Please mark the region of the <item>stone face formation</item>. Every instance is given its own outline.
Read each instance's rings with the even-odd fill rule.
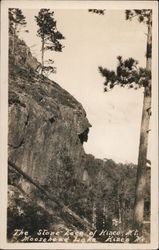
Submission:
[[[61,167],[65,164],[65,160],[70,160],[74,168],[75,177],[81,180],[85,166],[85,154],[82,143],[87,140],[87,136],[90,125],[85,112],[81,104],[71,95],[56,83],[43,76],[38,74],[36,70],[39,64],[35,58],[31,54],[30,50],[25,43],[17,38],[17,44],[15,52],[15,55],[14,59],[10,50],[9,67],[9,95],[8,99],[9,105],[8,110],[9,114],[8,122],[9,126],[8,131],[8,158],[31,177],[36,180],[42,185],[48,185],[48,182],[56,182],[56,178]],[[10,36],[10,46],[12,43],[12,39]],[[18,48],[22,52],[18,54]]]

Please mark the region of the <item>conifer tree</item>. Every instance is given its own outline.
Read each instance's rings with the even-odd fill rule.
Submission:
[[[152,9],[143,9],[139,10],[135,9],[136,10],[126,10],[125,12],[126,16],[126,20],[131,20],[135,17],[137,17],[138,21],[147,25],[148,32],[147,33],[146,61],[146,69],[137,67],[137,61],[132,58],[130,58],[124,61],[123,62],[122,57],[118,56],[118,64],[116,72],[100,67],[99,68],[100,73],[106,78],[104,91],[107,91],[113,88],[117,84],[123,87],[127,85],[131,88],[135,87],[136,88],[140,87],[144,87],[144,95],[142,116],[140,136],[140,141],[138,159],[138,164],[136,186],[136,191],[134,211],[134,226],[140,229],[142,228],[144,213],[144,194],[146,182],[146,170],[147,156],[148,142],[149,124],[151,112],[151,75],[152,53]],[[90,9],[89,12],[100,14],[104,15],[104,12],[96,9]]]
[[[15,47],[15,37],[19,31],[19,28],[23,26],[24,28],[26,24],[26,20],[24,15],[23,14],[21,9],[17,8],[9,8],[9,32],[13,34],[13,53],[14,55]],[[28,32],[28,30],[25,31]]]
[[[100,73],[105,77],[104,87],[104,91],[108,91],[116,85],[118,85],[122,87],[127,86],[130,88],[136,88],[143,87],[144,89],[143,107],[142,116],[140,135],[140,141],[138,159],[138,163],[136,185],[136,190],[134,210],[134,227],[139,229],[141,231],[142,229],[144,213],[144,195],[146,183],[146,170],[147,156],[148,142],[149,124],[151,112],[151,63],[152,57],[151,59],[152,41],[152,10],[126,10],[126,20],[132,20],[133,17],[137,17],[139,21],[145,23],[148,28],[147,38],[146,59],[146,68],[142,68],[138,66],[138,62],[132,58],[125,59],[124,61],[120,55],[118,58],[118,63],[116,71],[112,71],[107,69],[100,66],[99,69]]]
[[[137,172],[136,191],[135,199],[134,220],[134,225],[139,228],[142,228],[144,213],[144,196],[146,184],[146,170],[147,156],[148,142],[149,126],[151,111],[151,78],[150,76],[147,80],[146,84],[143,85],[144,89],[143,108],[142,113],[142,117],[140,135],[140,143],[139,147],[138,164]],[[150,9],[144,9],[140,10],[127,10],[126,13],[126,18],[127,20],[131,20],[135,17],[137,17],[139,22],[147,25],[147,34],[146,57],[146,71],[149,75],[151,74],[152,58],[152,10]]]
[[[51,12],[50,9],[40,9],[40,10],[37,16],[35,16],[36,21],[39,28],[37,32],[37,37],[38,35],[41,39],[42,46],[41,49],[41,73],[48,70],[52,70],[52,72],[55,72],[55,68],[51,66],[45,66],[44,63],[45,62],[44,57],[44,52],[47,50],[59,52],[61,52],[63,48],[62,43],[61,45],[60,40],[64,39],[64,36],[58,31],[56,26],[56,22],[54,18],[54,12]],[[50,60],[50,63],[53,63],[53,61],[51,62]]]

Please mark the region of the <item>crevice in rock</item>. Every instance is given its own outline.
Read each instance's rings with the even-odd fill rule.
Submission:
[[[11,144],[8,143],[8,146],[13,147],[11,148],[16,149],[22,146],[25,142],[24,138],[23,137],[19,144],[15,146]]]
[[[55,121],[54,117],[50,117],[52,118],[49,118],[50,123],[52,124],[54,121],[55,123]]]
[[[15,105],[18,104],[23,107],[25,108],[26,106],[24,103],[20,102],[21,101],[17,98],[9,98],[9,103],[10,105],[15,104]]]
[[[85,129],[87,130],[83,130],[85,131],[78,135],[78,136],[80,140],[81,144],[83,144],[83,143],[88,141],[88,138],[89,128]]]
[[[27,118],[25,124],[25,128],[26,128],[29,122],[29,115],[28,113]]]

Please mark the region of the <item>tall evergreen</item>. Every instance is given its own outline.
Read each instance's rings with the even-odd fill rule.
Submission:
[[[17,8],[9,8],[9,32],[13,34],[13,55],[15,51],[15,37],[19,31],[20,26],[21,27],[25,27],[26,23],[26,20],[24,15],[23,14],[21,9]]]
[[[134,216],[134,225],[138,227],[138,228],[142,228],[144,215],[144,196],[146,184],[146,168],[147,158],[148,142],[149,126],[151,111],[151,77],[149,77],[148,80],[144,86],[143,84],[144,90],[143,106],[142,115],[141,125],[140,136],[140,143],[139,147],[138,164],[137,172],[136,189],[135,203]],[[151,72],[152,60],[152,10],[148,9],[144,9],[142,10],[127,10],[126,13],[126,19],[128,20],[132,20],[132,18],[137,17],[139,22],[147,25],[147,34],[146,57],[146,70],[150,76]]]
[[[139,22],[147,25],[147,34],[146,57],[146,68],[142,68],[138,66],[138,62],[132,58],[125,59],[124,61],[120,55],[118,58],[118,64],[116,72],[102,67],[100,65],[99,69],[100,73],[105,77],[105,84],[104,91],[108,91],[116,85],[120,85],[122,87],[127,86],[130,88],[135,88],[143,87],[144,89],[143,107],[141,124],[140,135],[140,140],[138,158],[138,163],[136,183],[136,191],[134,209],[134,227],[139,229],[141,231],[143,223],[144,215],[144,200],[146,181],[146,163],[148,162],[147,157],[148,144],[149,124],[151,112],[151,75],[152,53],[152,9],[144,9],[138,10],[125,10],[126,20],[132,20],[135,16]],[[104,12],[100,13],[97,9],[88,11],[93,12],[99,14],[104,14]]]
[[[37,32],[37,37],[38,35],[41,39],[42,46],[41,49],[41,73],[42,73],[49,68],[43,64],[45,63],[44,56],[44,52],[47,50],[59,52],[61,52],[63,48],[62,43],[61,45],[60,40],[64,39],[64,36],[58,31],[56,26],[56,22],[54,18],[54,12],[51,12],[50,9],[40,9],[40,10],[37,16],[35,16],[36,21],[39,28]],[[51,67],[54,72],[54,68],[51,66],[48,67],[51,69]]]

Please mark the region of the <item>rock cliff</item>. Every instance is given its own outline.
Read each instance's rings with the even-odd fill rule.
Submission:
[[[84,167],[84,157],[85,155],[82,143],[88,137],[84,134],[87,134],[90,126],[84,110],[81,104],[71,95],[56,83],[43,76],[38,74],[35,70],[38,65],[37,59],[33,58],[29,49],[25,44],[25,43],[17,39],[17,43],[14,60],[14,64],[12,55],[10,53],[9,82],[9,117],[8,121],[9,125],[8,138],[8,156],[11,161],[15,163],[31,177],[38,180],[39,183],[43,185],[48,185],[48,180],[51,182],[55,182],[59,170],[65,163],[65,158],[70,159],[73,165],[75,174],[81,180]],[[50,180],[49,176],[52,176],[52,180]],[[10,47],[13,45],[10,41]]]
[[[84,170],[86,163],[86,156],[83,146],[83,142],[87,140],[90,124],[86,116],[86,113],[82,106],[74,97],[61,87],[57,83],[38,73],[37,69],[40,64],[32,55],[30,50],[25,43],[16,36],[14,42],[12,34],[9,35],[9,78],[8,111],[8,158],[10,162],[14,164],[30,178],[34,181],[47,192],[48,192],[60,202],[67,206],[72,207],[74,202],[81,190],[80,186],[82,183]],[[8,238],[14,241],[12,236],[15,228],[24,226],[28,229],[32,230],[31,221],[33,220],[42,227],[45,220],[44,227],[55,227],[63,223],[64,227],[69,226],[75,222],[68,222],[65,215],[59,213],[57,204],[53,203],[49,204],[48,200],[29,182],[22,175],[18,173],[9,164],[8,181],[9,185],[8,192]],[[51,220],[57,221],[54,223],[48,222],[51,215]],[[37,228],[33,226],[34,232]],[[30,203],[31,199],[34,202]],[[40,213],[40,220],[38,213]],[[41,212],[35,212],[36,210]]]
[[[70,94],[56,83],[43,75],[39,74],[37,70],[40,64],[32,55],[26,44],[17,37],[13,43],[13,37],[10,33],[9,40],[9,70],[8,118],[8,156],[9,162],[8,181],[8,239],[13,242],[19,241],[13,238],[13,233],[15,228],[22,228],[28,230],[36,237],[36,231],[40,228],[45,228],[55,230],[61,226],[66,229],[72,227],[76,230],[80,223],[80,228],[92,228],[94,221],[93,213],[94,206],[98,208],[96,213],[97,219],[96,225],[100,230],[103,226],[103,207],[107,206],[107,216],[110,222],[109,226],[111,229],[111,220],[119,215],[119,192],[122,197],[125,210],[132,214],[132,208],[126,208],[127,202],[133,207],[136,168],[131,165],[116,164],[113,160],[103,161],[85,153],[83,143],[87,141],[89,130],[91,126],[87,118],[86,113],[81,104]],[[18,171],[12,166],[18,166]]]

